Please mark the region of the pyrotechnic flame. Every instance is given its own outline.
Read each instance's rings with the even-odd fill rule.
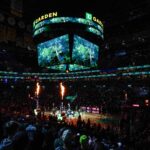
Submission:
[[[65,90],[65,88],[63,84],[62,83],[61,81],[60,86],[60,90],[62,99],[62,101],[64,96]]]
[[[40,85],[38,81],[36,84],[36,95],[39,96],[40,90]]]

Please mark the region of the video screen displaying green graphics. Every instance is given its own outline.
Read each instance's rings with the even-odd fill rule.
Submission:
[[[72,12],[71,14],[68,12],[61,12],[54,11],[56,12],[51,12],[43,15],[34,20],[33,25],[33,38],[37,48],[38,59],[38,63],[40,67],[47,68],[51,70],[64,71],[68,70],[69,71],[76,71],[94,69],[98,69],[100,66],[99,60],[100,58],[100,49],[102,52],[102,44],[104,41],[104,27],[102,22],[96,17],[93,14],[86,12],[81,13],[77,12]]]
[[[79,65],[89,67],[97,67],[98,65],[98,60],[99,50],[99,46],[77,35],[74,35],[74,40],[72,54],[72,59],[73,63]]]
[[[53,28],[50,26],[53,24],[71,24],[79,24],[85,27],[85,31],[88,32],[89,32],[97,36],[102,38],[103,40],[104,36],[103,25],[100,20],[99,20],[95,17],[92,16],[92,14],[86,13],[86,17],[84,18],[78,17],[74,17],[68,16],[70,17],[59,16],[58,12],[54,12],[56,13],[52,13],[46,14],[40,17],[33,22],[33,37],[34,37],[43,33],[44,32],[49,32],[53,31]],[[60,29],[59,27],[58,30]]]
[[[39,66],[44,67],[52,66],[54,65],[65,64],[69,62],[70,62],[69,51],[69,38],[68,34],[66,34],[48,41],[41,43],[37,45],[38,57],[38,62]]]

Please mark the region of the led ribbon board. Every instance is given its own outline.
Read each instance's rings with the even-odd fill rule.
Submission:
[[[70,23],[77,24],[81,24],[86,26],[86,31],[90,32],[96,35],[101,37],[102,39],[104,38],[103,33],[103,25],[101,21],[95,17],[91,16],[93,15],[89,13],[86,13],[86,18],[72,17],[58,17],[58,13],[57,12],[53,12],[53,13],[46,14],[40,17],[33,22],[33,36],[36,36],[44,32],[49,31],[50,31],[50,27],[49,29],[48,25],[55,24]]]

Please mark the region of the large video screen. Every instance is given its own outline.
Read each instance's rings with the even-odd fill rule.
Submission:
[[[82,66],[93,67],[94,67],[94,68],[98,66],[98,60],[99,46],[77,35],[74,35],[74,41],[72,53],[72,58],[73,64],[77,64]]]
[[[43,67],[47,67],[61,64],[65,64],[69,62],[70,62],[69,49],[69,38],[68,34],[66,34],[48,41],[41,43],[37,45],[38,57],[38,62],[39,66]]]

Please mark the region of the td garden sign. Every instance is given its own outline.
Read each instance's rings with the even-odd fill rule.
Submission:
[[[58,12],[57,11],[55,12],[51,12],[43,15],[36,19],[33,23],[33,27],[40,22],[45,20],[48,19],[56,17],[58,17]],[[91,20],[97,23],[103,28],[103,25],[101,21],[90,13],[85,12],[87,13],[85,13],[85,18],[89,20]]]
[[[52,12],[41,16],[34,21],[33,24],[34,26],[41,21],[43,21],[43,20],[51,18],[56,17],[58,16],[58,12]]]
[[[90,13],[86,13],[86,19],[92,20],[96,22],[102,26],[103,28],[103,25],[101,21]]]

